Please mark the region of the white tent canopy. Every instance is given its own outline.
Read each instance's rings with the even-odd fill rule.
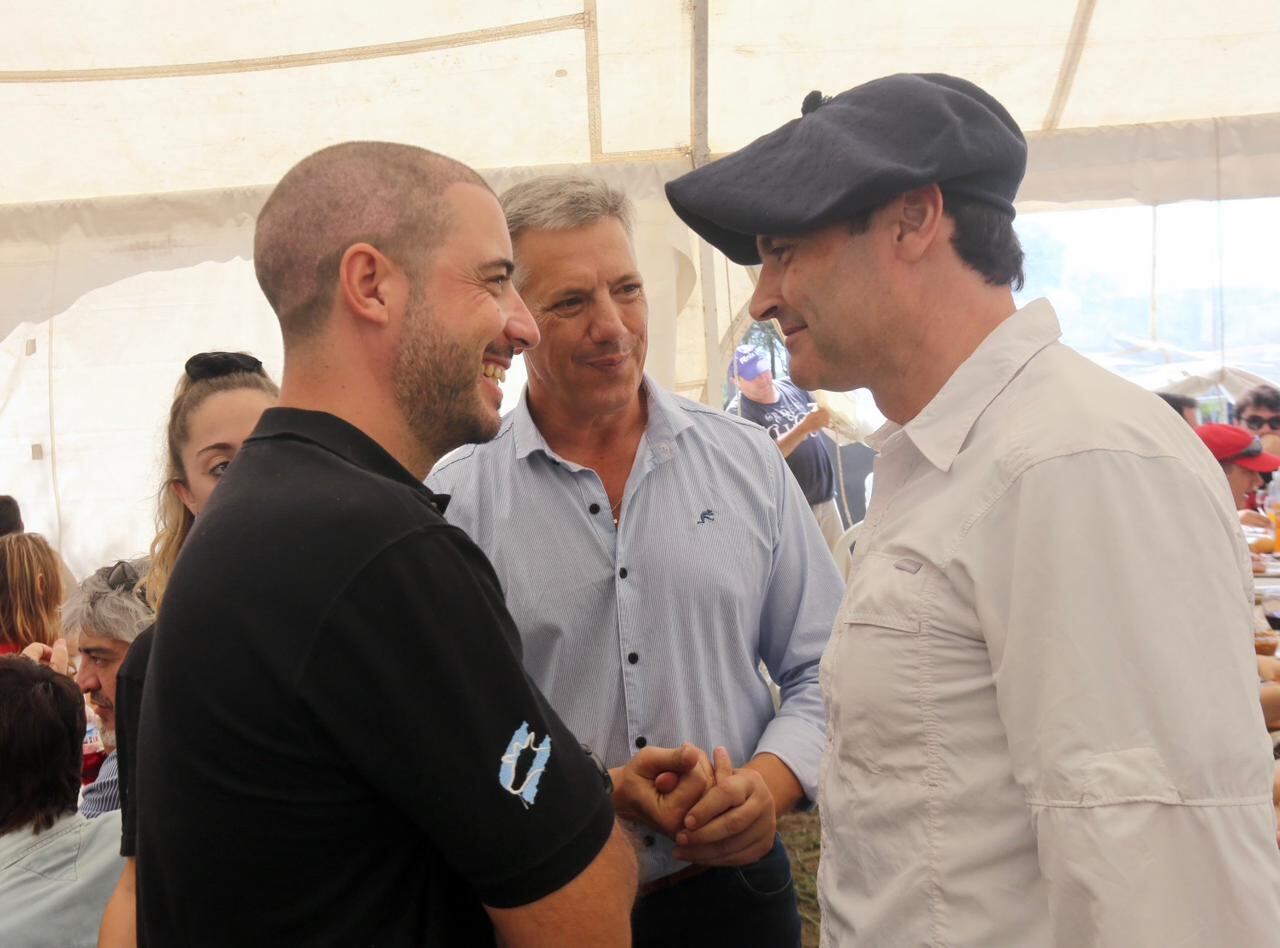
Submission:
[[[639,252],[652,299],[651,371],[664,383],[699,398],[714,388],[750,283],[679,225],[662,200],[662,182],[797,115],[802,97],[813,87],[830,93],[896,71],[941,71],[972,78],[1007,105],[1031,139],[1030,168],[1019,199],[1021,210],[1122,202],[1157,203],[1280,195],[1280,6],[1272,0],[1075,0],[855,4],[821,0],[490,0],[486,3],[378,0],[360,7],[328,0],[233,0],[198,7],[154,0],[54,1],[9,9],[0,45],[0,111],[10,129],[0,215],[0,489],[22,500],[30,527],[52,535],[77,573],[145,546],[157,473],[158,428],[183,359],[200,348],[249,348],[279,370],[279,341],[250,271],[253,216],[273,182],[300,156],[353,137],[405,141],[436,149],[484,169],[496,188],[553,166],[579,166],[626,187],[640,207]]]
[[[1182,165],[1228,158],[1225,185],[1234,194],[1267,187],[1265,166],[1274,164],[1280,93],[1280,8],[1271,0],[1036,0],[919,0],[899,5],[800,0],[784,4],[754,0],[491,0],[487,3],[376,1],[364,6],[325,0],[236,0],[194,8],[164,0],[108,0],[87,4],[54,1],[10,10],[1,49],[0,104],[8,126],[34,135],[7,155],[4,204],[269,185],[302,155],[336,141],[360,137],[407,141],[435,148],[481,168],[685,158],[698,150],[730,152],[798,113],[800,99],[810,87],[832,92],[893,71],[940,71],[968,77],[993,92],[1035,140],[1049,180],[1062,180],[1066,166],[1084,163],[1072,201],[1086,180],[1120,198],[1118,165],[1158,162],[1166,180]],[[1164,200],[1217,195],[1189,175]],[[1033,175],[1026,200],[1062,199]],[[1107,130],[1083,137],[1065,130]]]

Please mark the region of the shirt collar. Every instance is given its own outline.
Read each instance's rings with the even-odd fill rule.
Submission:
[[[949,471],[965,440],[981,415],[1019,371],[1040,351],[1060,338],[1061,328],[1051,304],[1046,299],[1037,299],[1016,312],[998,326],[957,369],[920,413],[903,426],[889,422],[866,440],[878,452],[897,432],[902,431],[933,466],[944,472]]]
[[[404,484],[424,493],[442,515],[449,496],[434,493],[428,489],[379,444],[358,428],[330,413],[293,408],[275,407],[266,410],[247,443],[274,440],[296,440],[310,442],[335,454],[360,468]]]
[[[674,454],[676,437],[693,424],[674,396],[660,387],[646,374],[643,378],[642,384],[647,396],[648,418],[646,429],[646,440],[650,449],[659,460],[667,460]],[[565,464],[547,444],[532,418],[528,408],[528,389],[527,384],[510,416],[517,459],[521,460],[538,451]]]

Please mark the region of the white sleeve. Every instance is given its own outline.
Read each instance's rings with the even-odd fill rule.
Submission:
[[[1271,793],[1274,766],[1257,696],[1248,571],[1233,510],[1180,460],[1094,450],[1041,463],[1021,474],[969,532],[965,558],[995,677],[999,713],[1007,732],[1015,777],[1026,796],[1058,946],[1280,945],[1280,863]]]

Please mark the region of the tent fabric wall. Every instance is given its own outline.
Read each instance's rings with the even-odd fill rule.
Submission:
[[[1021,212],[1120,203],[1165,204],[1188,200],[1231,200],[1280,195],[1280,113],[1178,122],[1032,133],[1028,136],[1029,150],[1028,170],[1019,192],[1018,205]]]
[[[359,8],[334,0],[231,0],[201,13],[166,0],[54,1],[10,9],[0,44],[0,110],[12,128],[33,130],[37,140],[6,152],[4,202],[18,204],[86,197],[255,186],[275,181],[298,157],[334,141],[356,138],[408,141],[446,152],[479,168],[687,157],[701,140],[713,154],[731,151],[799,113],[800,100],[813,87],[829,93],[897,71],[942,71],[970,78],[997,95],[1028,133],[1186,122],[1280,113],[1280,7],[1271,0],[1036,0],[914,0],[909,4],[853,4],[821,0],[488,0],[484,3],[380,0]],[[705,118],[692,108],[698,92],[705,94]],[[217,15],[216,29],[197,19]]]
[[[23,318],[0,347],[0,470],[4,475],[0,492],[19,496],[28,528],[51,537],[76,575],[83,575],[111,558],[143,554],[153,532],[152,521],[163,462],[163,428],[174,385],[189,354],[208,349],[246,350],[259,357],[278,380],[283,356],[276,319],[258,289],[251,262],[254,216],[270,189],[258,188],[63,203],[36,215],[31,208],[0,208],[0,222],[26,239],[0,242],[0,295],[21,302]],[[600,176],[627,192],[636,206],[636,245],[650,305],[651,334],[647,369],[664,386],[700,395],[704,370],[693,237],[677,220],[663,197],[662,183],[689,166],[654,163],[555,169]],[[499,191],[536,172],[521,169],[487,173],[489,184]],[[509,398],[519,388],[508,383]]]

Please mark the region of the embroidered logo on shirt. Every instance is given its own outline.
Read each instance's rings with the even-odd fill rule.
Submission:
[[[707,509],[702,512],[698,521],[699,525],[714,521],[715,519],[715,514],[713,510]]]
[[[550,757],[552,743],[550,735],[545,736],[541,744],[534,744],[536,735],[531,732],[527,722],[523,722],[513,735],[506,751],[502,757],[499,778],[500,785],[508,792],[518,797],[526,809],[535,802],[541,777]],[[533,753],[533,758],[519,787],[515,786],[518,763],[526,752]]]

